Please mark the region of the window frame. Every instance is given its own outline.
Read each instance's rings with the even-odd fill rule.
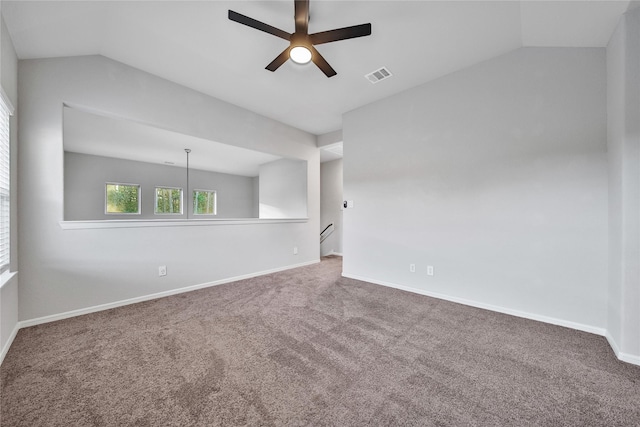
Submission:
[[[193,216],[217,216],[217,190],[194,189],[192,190],[193,206]],[[213,193],[213,213],[198,213],[196,207],[197,209],[197,199],[196,194],[197,192],[208,193]]]
[[[118,182],[105,182],[104,191],[105,196],[104,200],[105,202],[105,215],[141,215],[142,211],[142,188],[141,184],[128,183]],[[138,191],[137,202],[138,200],[138,208],[137,212],[108,212],[108,187],[109,185],[132,186],[137,187]]]
[[[156,186],[154,189],[154,215],[183,215],[184,211],[184,192],[182,187],[160,186]],[[180,212],[157,212],[158,204],[158,189],[165,190],[180,190]]]
[[[0,246],[0,274],[11,270],[11,227],[12,223],[11,218],[11,200],[13,189],[11,173],[11,137],[12,133],[11,118],[14,114],[15,110],[4,90],[0,86],[0,111],[2,123],[0,125],[0,172],[4,168],[4,172],[0,178],[0,192],[6,204],[5,208],[0,210]]]

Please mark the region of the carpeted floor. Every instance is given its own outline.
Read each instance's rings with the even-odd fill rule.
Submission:
[[[586,333],[482,310],[340,277],[342,258],[332,257],[310,266],[20,330],[0,370],[1,378],[1,426],[211,426],[220,425],[355,426],[359,425],[386,426],[503,426],[640,426],[640,368],[616,360],[604,338]]]

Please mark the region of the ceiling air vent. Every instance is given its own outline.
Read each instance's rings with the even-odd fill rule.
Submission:
[[[370,73],[366,75],[365,74],[365,78],[374,84],[380,81],[388,78],[392,76],[392,74],[384,67],[381,68]]]

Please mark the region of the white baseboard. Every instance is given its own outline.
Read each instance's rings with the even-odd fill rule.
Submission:
[[[606,335],[606,329],[569,321],[508,308],[447,295],[392,283],[343,273],[343,277],[345,277],[380,285],[398,289],[427,296],[456,303],[506,314],[528,319],[556,325],[591,333],[602,336]]]
[[[640,357],[626,353],[620,351],[620,349],[617,343],[607,330],[605,337],[617,358],[622,361],[632,364],[640,366]]]
[[[615,353],[617,357],[620,353],[619,347],[618,346],[616,342],[607,330],[605,337],[607,340],[614,353]]]
[[[640,366],[640,356],[630,355],[632,354],[624,353],[621,352],[617,354],[618,359],[620,360],[631,364]]]
[[[621,361],[640,366],[640,356],[633,355],[628,353],[621,352],[617,344],[606,329],[555,318],[493,305],[433,292],[383,281],[343,273],[343,277],[349,278],[398,289],[440,299],[475,307],[489,310],[528,319],[570,328],[602,336],[606,338],[617,358]]]
[[[1,365],[13,342],[21,326],[19,321],[15,326],[9,337],[7,341],[3,347],[0,353],[0,365]]]
[[[338,256],[342,257],[343,255],[342,253],[333,251],[331,251],[327,254],[323,256],[330,256],[335,255],[333,256]]]
[[[23,328],[51,322],[119,307],[137,303],[183,293],[214,286],[274,273],[319,263],[321,260],[316,260],[298,264],[247,274],[205,283],[170,290],[142,296],[84,308],[22,321],[18,322],[18,327]]]
[[[73,317],[146,301],[237,281],[301,267],[318,263],[319,259],[298,264],[248,274],[190,286],[128,299],[66,312],[18,322],[14,328],[9,338],[0,352],[0,363],[1,365],[19,330],[23,328],[65,319]],[[591,333],[605,337],[618,359],[625,362],[640,366],[640,357],[630,354],[621,352],[617,344],[606,329],[550,317],[521,311],[465,299],[427,291],[415,288],[349,274],[343,274],[344,277],[398,289],[474,307],[479,308],[566,327]],[[332,253],[332,255],[342,256],[342,253]]]

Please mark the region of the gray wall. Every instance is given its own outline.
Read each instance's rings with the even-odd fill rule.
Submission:
[[[636,9],[622,18],[607,47],[608,105],[609,216],[609,292],[607,327],[609,341],[620,358],[640,364],[640,155],[640,9]]]
[[[252,217],[257,218],[259,218],[259,176],[257,176],[252,179],[253,197],[254,195],[253,204]]]
[[[64,171],[65,177],[64,190],[65,220],[136,219],[149,219],[186,218],[188,206],[189,217],[193,218],[193,203],[191,195],[187,201],[186,182],[186,169],[178,167],[69,152],[65,152],[64,161]],[[217,216],[199,215],[198,218],[212,217],[217,218],[252,218],[254,211],[254,178],[199,170],[190,170],[190,178],[189,187],[193,190],[215,190],[217,199]],[[135,216],[129,215],[105,214],[105,182],[141,184],[141,213]],[[184,201],[183,215],[172,215],[165,214],[159,215],[154,214],[155,190],[157,186],[182,188]]]
[[[321,163],[321,169],[320,202],[321,210],[320,217],[321,231],[330,224],[334,223],[334,232],[321,243],[321,255],[323,256],[335,253],[342,254],[342,240],[343,228],[342,224],[343,210],[343,159],[335,160]]]
[[[13,276],[12,280],[0,282],[0,363],[7,351],[18,323],[18,276]],[[16,110],[18,106],[18,99],[17,94],[18,84],[17,80],[18,62],[15,50],[3,19],[0,14],[0,84]],[[11,250],[11,264],[10,271],[16,271],[18,267],[18,237],[17,194],[17,132],[18,124],[16,111],[10,120],[11,132],[11,183],[12,181],[10,238]]]
[[[344,198],[354,200],[354,208],[344,210],[344,276],[362,278],[528,317],[541,319],[603,334],[607,316],[607,190],[605,49],[599,48],[523,48],[345,114],[344,121]],[[434,276],[427,275],[427,265],[434,266]],[[409,272],[410,263],[416,264],[416,273]]]
[[[20,271],[19,310],[21,321],[113,303],[179,288],[317,261],[320,255],[316,237],[319,226],[319,157],[315,136],[101,56],[27,60],[19,61],[20,122],[19,127],[19,207],[21,223],[19,234]],[[62,113],[63,103],[193,136],[286,157],[307,160],[307,198],[309,220],[301,223],[264,224],[252,222],[239,224],[95,229],[62,229],[60,222],[63,218],[63,166]],[[167,265],[167,277],[158,277],[158,265]],[[294,246],[299,247],[298,255],[291,253]]]
[[[307,206],[305,202],[307,166],[305,162],[289,159],[281,159],[261,165],[259,169],[259,218],[307,218]]]

